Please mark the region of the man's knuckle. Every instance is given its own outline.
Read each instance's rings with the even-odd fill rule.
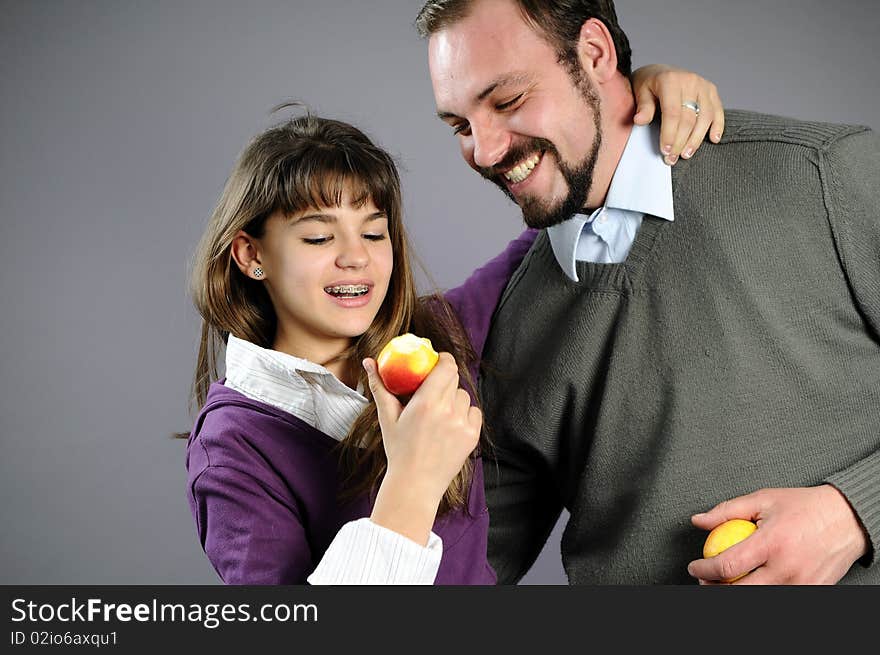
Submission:
[[[741,566],[738,558],[731,556],[727,557],[720,562],[721,575],[723,579],[727,579],[735,577],[741,572]]]

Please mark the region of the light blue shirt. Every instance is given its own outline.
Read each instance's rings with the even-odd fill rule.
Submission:
[[[625,261],[643,219],[646,214],[670,221],[674,220],[671,173],[671,168],[665,164],[659,149],[659,126],[634,126],[611,181],[604,206],[597,209],[590,215],[579,214],[547,230],[554,254],[561,268],[570,279],[577,282],[576,261],[584,261],[599,263],[619,263]]]

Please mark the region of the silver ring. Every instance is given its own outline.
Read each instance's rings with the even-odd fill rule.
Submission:
[[[698,103],[694,101],[685,101],[682,103],[682,107],[693,110],[697,116],[700,114],[700,107]]]

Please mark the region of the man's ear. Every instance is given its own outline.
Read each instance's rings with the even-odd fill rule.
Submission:
[[[609,81],[617,72],[617,54],[612,37],[606,25],[601,21],[595,18],[591,18],[583,23],[580,31],[578,45],[578,55],[583,69],[599,84]]]
[[[259,242],[242,230],[240,230],[233,239],[231,246],[231,256],[237,266],[244,275],[253,279],[261,279],[263,276],[262,264],[260,258],[260,253]]]

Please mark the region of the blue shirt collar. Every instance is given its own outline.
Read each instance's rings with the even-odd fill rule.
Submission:
[[[576,281],[576,258],[577,246],[585,224],[589,223],[601,209],[613,209],[648,214],[670,221],[674,221],[671,168],[665,164],[659,149],[659,125],[654,124],[646,126],[634,125],[609,187],[604,207],[598,209],[590,216],[579,214],[547,230],[555,256],[560,266],[569,278]]]

